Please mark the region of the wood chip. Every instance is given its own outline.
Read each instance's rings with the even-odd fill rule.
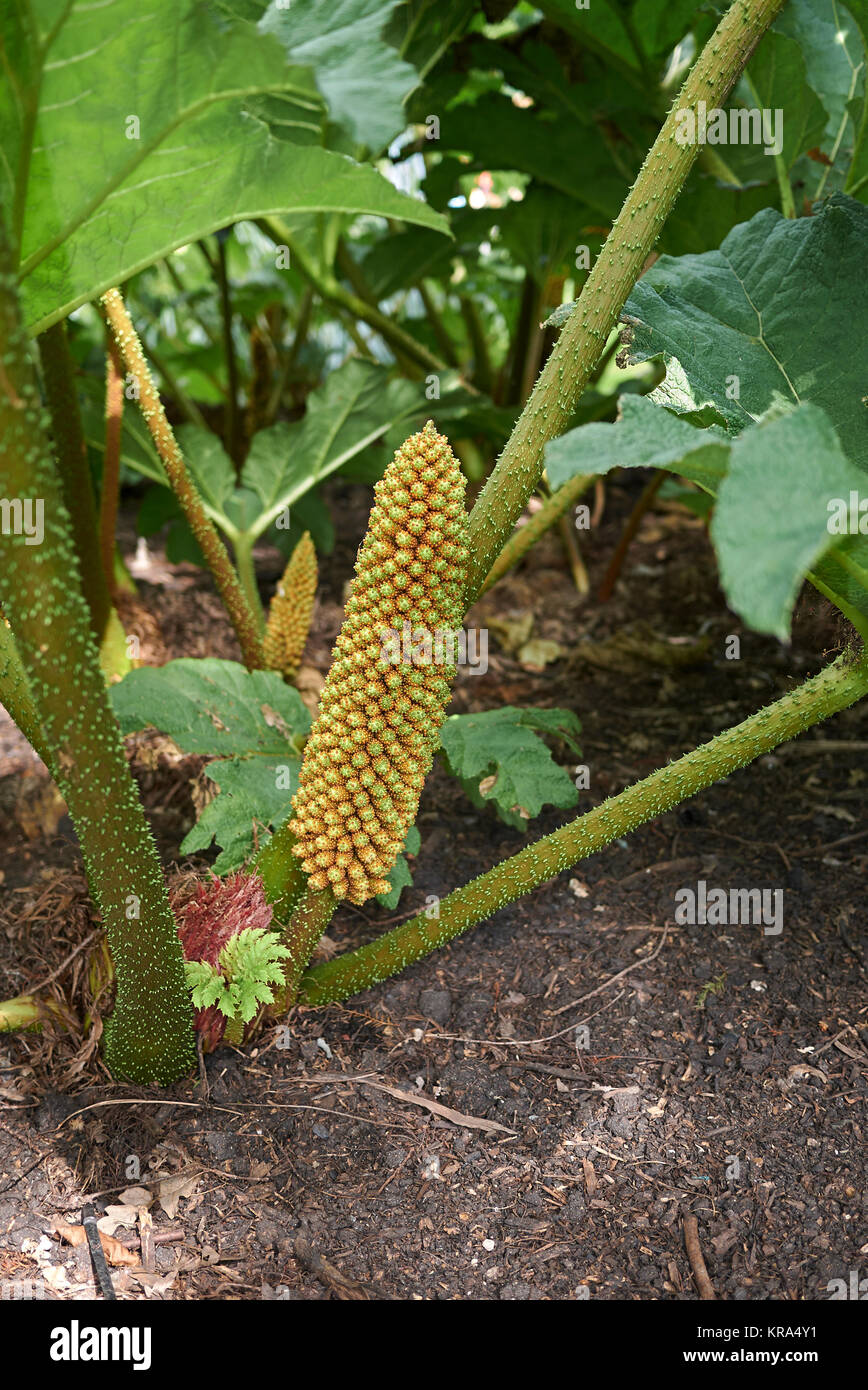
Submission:
[[[490,1132],[499,1132],[512,1135],[517,1132],[495,1122],[468,1115],[441,1104],[420,1093],[414,1093],[392,1086],[363,1078],[363,1084],[373,1087],[390,1095],[396,1099],[424,1107],[441,1118],[462,1127]]]

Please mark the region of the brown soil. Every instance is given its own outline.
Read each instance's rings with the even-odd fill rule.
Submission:
[[[54,1219],[78,1223],[83,1201],[116,1204],[124,1190],[185,1176],[181,1195],[152,1206],[155,1246],[132,1213],[116,1232],[147,1264],[113,1270],[119,1297],[179,1299],[343,1298],[696,1300],[700,1295],[685,1247],[684,1220],[693,1215],[711,1282],[720,1299],[828,1299],[827,1284],[864,1264],[867,1200],[863,1106],[868,1068],[863,881],[868,845],[860,814],[868,769],[863,710],[855,709],[576,867],[399,977],[339,1007],[299,1011],[244,1053],[224,1048],[206,1059],[208,1094],[193,1080],[163,1093],[113,1085],[101,1070],[94,1040],[57,1030],[0,1039],[0,1281],[28,1280],[55,1298],[93,1297],[87,1251],[50,1237]],[[527,670],[492,639],[488,674],[459,680],[456,710],[527,704],[573,708],[582,720],[588,807],[770,701],[837,651],[843,636],[824,601],[803,595],[791,650],[743,631],[717,591],[708,541],[700,526],[662,509],[646,518],[611,603],[576,595],[556,532],[477,607],[480,625],[535,614],[534,635],[560,642],[568,654],[542,671]],[[21,738],[0,725],[0,820],[5,851],[0,953],[6,995],[26,991],[62,968],[44,992],[88,998],[87,950],[71,955],[94,930],[72,828]],[[521,835],[468,804],[459,786],[438,767],[424,795],[414,884],[391,916],[374,907],[341,910],[329,929],[330,950],[358,944],[521,847]],[[162,564],[140,588],[145,617],[126,617],[150,657],[238,654],[206,576]],[[674,893],[703,879],[710,885],[783,890],[783,932],[774,937],[758,926],[676,925]],[[191,785],[202,760],[161,758],[159,751],[134,763],[167,864],[195,814]],[[325,571],[308,661],[324,672],[369,493],[331,489],[345,539]],[[593,586],[599,583],[636,490],[610,485],[605,519],[584,548]],[[694,665],[649,663],[622,640],[634,630],[648,651],[648,628],[659,637],[709,641]],[[281,566],[265,554],[260,569],[267,590]],[[554,812],[529,827],[533,837],[564,821]],[[724,656],[729,634],[741,635],[740,660]]]

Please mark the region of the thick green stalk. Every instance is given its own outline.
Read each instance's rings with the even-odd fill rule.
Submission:
[[[248,669],[264,669],[266,664],[262,648],[260,624],[245,595],[225,547],[203,506],[202,500],[189,475],[146,361],[141,345],[119,290],[111,289],[102,298],[102,304],[126,368],[137,384],[139,405],[165,469],[168,479],[208,565],[235,631]]]
[[[194,1058],[192,1013],[181,948],[156,851],[126,759],[101,672],[60,483],[48,442],[48,421],[32,374],[5,234],[0,225],[0,488],[5,496],[42,510],[43,534],[39,544],[29,545],[26,532],[0,536],[0,602],[12,625],[40,727],[53,754],[54,774],[79,836],[91,891],[102,915],[117,976],[116,1006],[106,1032],[105,1057],[112,1071],[136,1081],[166,1083],[182,1077]]]
[[[254,858],[248,868],[260,875],[267,900],[273,905],[275,921],[285,924],[302,896],[307,880],[297,856],[291,850],[296,841],[285,822],[275,830],[271,838]]]
[[[405,967],[626,833],[653,819],[822,720],[856,702],[868,692],[868,657],[848,652],[819,674],[752,716],[528,847],[441,900],[436,920],[422,913],[362,948],[315,967],[300,981],[299,1002],[316,1005],[343,999],[401,971]]]
[[[290,952],[285,962],[285,981],[283,989],[276,993],[273,1008],[278,1013],[283,1012],[295,1002],[300,982],[321,938],[326,931],[337,906],[336,900],[329,888],[317,891],[307,886],[292,915],[291,921],[284,929],[281,942]]]
[[[236,566],[239,579],[251,612],[255,615],[258,633],[263,636],[265,627],[265,616],[257,585],[253,555],[254,539],[243,532],[236,538],[234,547]]]
[[[75,384],[74,366],[69,347],[65,321],[60,321],[37,338],[57,464],[63,492],[63,499],[72,524],[72,533],[78,558],[83,591],[90,611],[92,628],[100,648],[101,661],[107,676],[124,674],[129,668],[125,634],[113,606],[101,560],[96,506],[87,458],[86,446]]]
[[[699,145],[678,143],[679,113],[703,100],[709,108],[722,106],[757,43],[781,7],[783,0],[735,0],[710,38],[677,97],[571,313],[498,462],[479,497],[471,515],[471,559],[467,593],[468,607],[481,591],[488,574],[537,483],[542,470],[544,445],[563,432],[625,303],[698,155]]]
[[[593,476],[577,475],[566,483],[547,499],[542,507],[521,527],[514,532],[503,548],[487,576],[480,592],[480,596],[490,589],[524,557],[545,532],[565,516],[583,493],[593,481]]]

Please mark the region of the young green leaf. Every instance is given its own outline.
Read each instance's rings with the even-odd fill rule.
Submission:
[[[231,998],[224,976],[206,961],[187,961],[185,965],[185,972],[188,984],[192,991],[192,1001],[195,1009],[204,1009],[216,1005],[227,1016],[231,1005]]]
[[[291,798],[297,788],[301,751],[310,727],[310,716],[297,690],[285,684],[278,672],[248,671],[238,663],[213,659],[178,659],[161,668],[139,668],[111,689],[112,702],[124,735],[151,725],[172,738],[182,752],[215,755],[205,770],[221,791],[206,807],[180,847],[185,854],[207,848],[214,839],[223,849],[213,868],[222,875],[238,867],[249,855],[257,838],[261,845],[269,832],[291,814]]]
[[[539,734],[562,739],[578,757],[581,753],[576,738],[581,726],[576,716],[568,710],[523,709],[506,707],[477,714],[450,716],[441,729],[441,746],[448,770],[460,780],[469,798],[478,806],[493,805],[500,819],[520,830],[526,830],[529,819],[536,817],[547,803],[562,809],[574,806],[579,799],[573,779],[565,769],[554,762],[550,751]]]
[[[593,422],[574,429],[548,444],[545,451],[546,473],[554,491],[576,475],[603,475],[618,467],[645,467],[664,468],[715,492],[725,475],[729,461],[729,445],[733,436],[715,426],[700,430],[643,396],[625,394],[620,397],[617,423]]]

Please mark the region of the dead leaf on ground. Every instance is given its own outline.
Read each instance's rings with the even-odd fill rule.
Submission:
[[[118,1197],[118,1203],[138,1208],[149,1208],[155,1200],[153,1191],[143,1186],[135,1186],[124,1190]]]
[[[118,1241],[99,1230],[100,1240],[108,1263],[117,1266],[137,1266],[140,1262],[137,1254],[127,1249]],[[75,1247],[86,1244],[87,1240],[85,1229],[82,1225],[71,1226],[56,1217],[52,1223],[53,1231],[63,1240]]]
[[[558,642],[545,639],[537,638],[524,643],[518,651],[517,658],[523,668],[530,671],[539,672],[543,671],[547,665],[560,659],[567,654],[565,648]]]
[[[178,1203],[181,1198],[189,1199],[193,1194],[200,1178],[199,1172],[192,1174],[180,1174],[160,1180],[159,1185],[159,1204],[170,1219],[174,1219],[177,1213]]]
[[[788,1067],[788,1076],[793,1078],[801,1076],[814,1076],[827,1084],[829,1079],[823,1071],[818,1068],[805,1063],[798,1063]]]
[[[97,1227],[100,1232],[111,1237],[119,1226],[135,1228],[138,1217],[138,1207],[126,1204],[111,1204],[106,1206],[105,1214],[97,1220]]]
[[[146,1298],[160,1297],[171,1289],[177,1277],[179,1270],[175,1268],[166,1275],[159,1275],[155,1273],[149,1273],[144,1270],[138,1270],[130,1276],[143,1288]]]
[[[500,645],[511,656],[530,640],[534,624],[534,613],[529,611],[494,617],[487,617],[486,622],[489,629],[496,637]]]

